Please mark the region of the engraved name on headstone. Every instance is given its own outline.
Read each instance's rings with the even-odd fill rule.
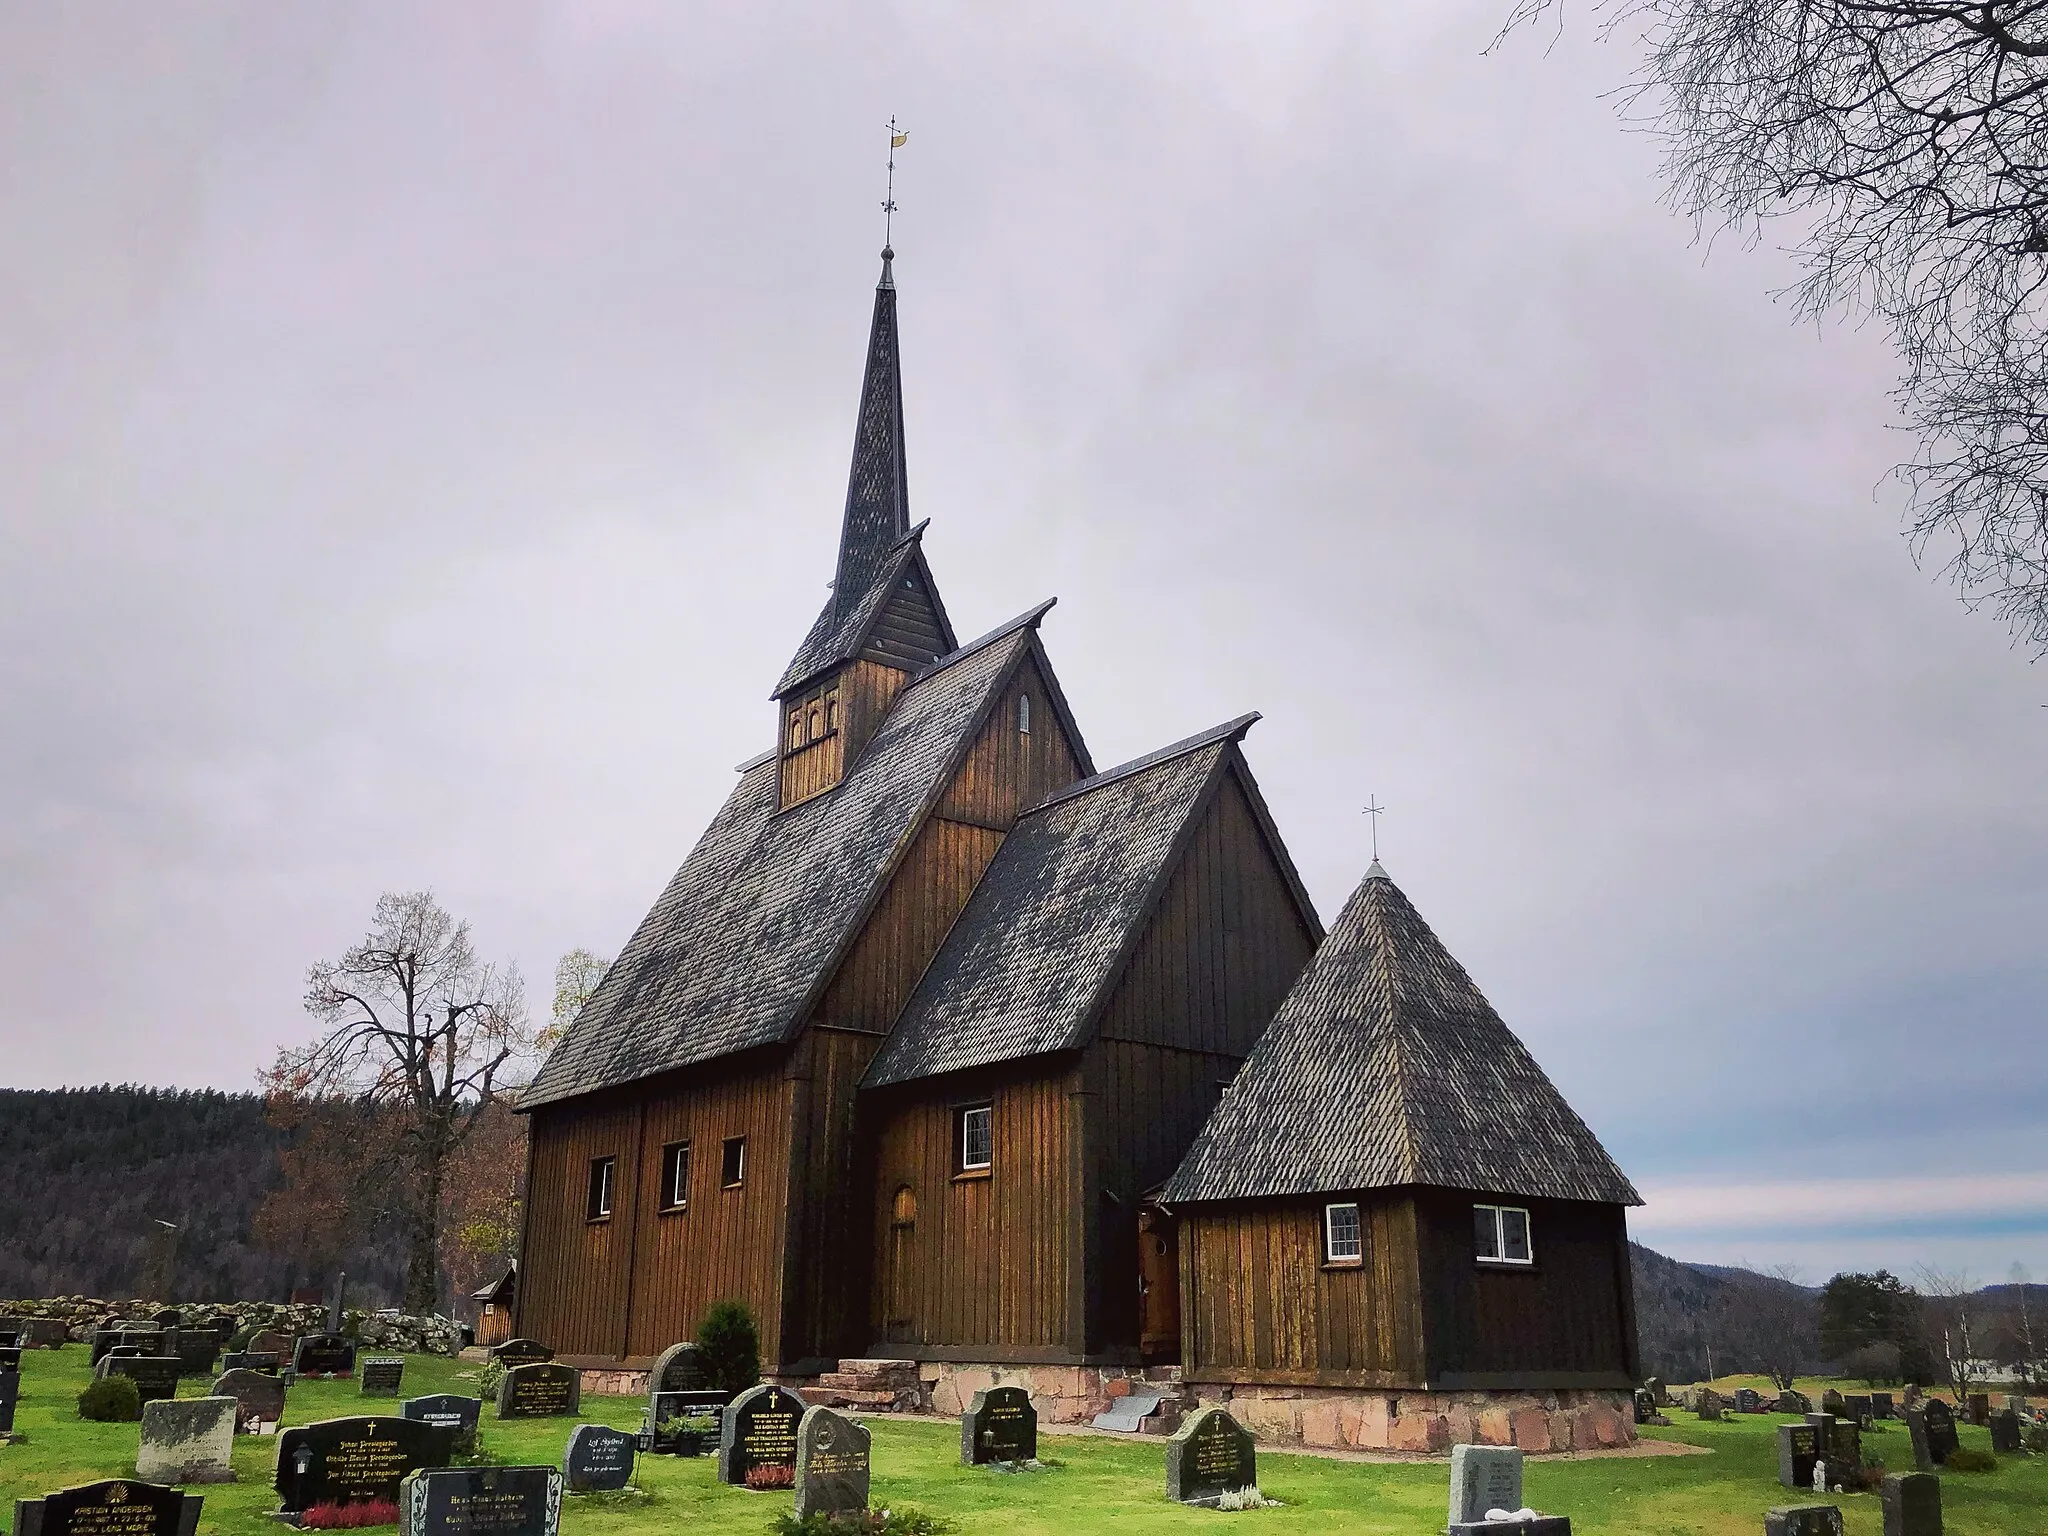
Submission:
[[[401,1417],[431,1424],[449,1431],[452,1451],[467,1454],[475,1449],[479,1422],[484,1404],[483,1399],[455,1394],[433,1394],[405,1400],[400,1407]]]
[[[999,1386],[976,1392],[961,1420],[961,1461],[967,1465],[1035,1460],[1037,1453],[1037,1414],[1025,1389],[1014,1386]]]
[[[401,1484],[399,1522],[403,1536],[558,1536],[564,1480],[557,1468],[537,1466],[493,1466],[447,1470],[423,1470],[407,1476]]]
[[[16,1500],[13,1536],[194,1536],[202,1506],[202,1496],[186,1494],[175,1488],[135,1480],[115,1479],[58,1491],[41,1497]]]
[[[309,1508],[367,1503],[396,1504],[400,1482],[414,1471],[446,1467],[450,1451],[448,1430],[420,1421],[400,1417],[364,1416],[327,1420],[286,1429],[279,1433],[275,1484],[283,1510],[296,1513]]]
[[[359,1395],[367,1397],[398,1397],[400,1392],[405,1362],[402,1357],[369,1357],[360,1361],[358,1367]]]
[[[507,1370],[500,1382],[496,1404],[496,1416],[501,1419],[567,1415],[576,1413],[580,1406],[581,1372],[574,1367],[546,1362],[515,1365]]]
[[[764,1383],[736,1396],[722,1415],[718,1474],[721,1482],[745,1486],[750,1472],[765,1466],[787,1467],[793,1475],[797,1448],[797,1430],[804,1408],[802,1401],[781,1387]]]
[[[196,1398],[154,1400],[143,1405],[136,1468],[138,1478],[148,1482],[174,1484],[229,1482],[234,1480],[231,1459],[236,1420],[237,1401],[229,1395]]]
[[[1517,1510],[1523,1507],[1523,1453],[1517,1448],[1462,1444],[1451,1447],[1449,1525],[1483,1521],[1489,1509]]]
[[[564,1451],[563,1472],[570,1492],[579,1493],[622,1490],[631,1483],[635,1462],[636,1437],[626,1432],[595,1424],[580,1424],[571,1431]]]
[[[799,1423],[795,1473],[795,1517],[801,1521],[813,1513],[836,1514],[864,1512],[868,1506],[871,1470],[871,1438],[868,1430],[831,1409],[815,1405],[806,1409]]]
[[[1256,1454],[1252,1436],[1222,1407],[1204,1407],[1189,1417],[1168,1440],[1166,1451],[1167,1498],[1180,1503],[1215,1506],[1223,1494],[1257,1485]]]

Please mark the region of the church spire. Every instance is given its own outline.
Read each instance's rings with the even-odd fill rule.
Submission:
[[[882,272],[877,284],[835,581],[834,603],[843,613],[861,601],[872,581],[909,530],[906,465],[892,249],[884,246]]]

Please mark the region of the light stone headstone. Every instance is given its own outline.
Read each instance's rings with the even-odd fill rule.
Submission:
[[[166,1484],[213,1483],[234,1481],[231,1459],[238,1403],[232,1396],[153,1400],[143,1405],[136,1475],[144,1481]]]
[[[1449,1525],[1483,1521],[1488,1510],[1498,1508],[1513,1511],[1523,1507],[1523,1453],[1517,1448],[1460,1444],[1452,1447],[1450,1469]]]

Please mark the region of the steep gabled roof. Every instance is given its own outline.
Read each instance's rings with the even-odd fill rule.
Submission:
[[[1019,818],[917,986],[863,1083],[875,1087],[1086,1045],[1096,1014],[1157,898],[1177,853],[1237,742],[1259,717],[1251,714],[1060,790]]]
[[[1014,668],[1029,651],[1042,606],[932,665],[897,696],[880,729],[837,788],[778,813],[779,760],[772,754],[746,765],[738,785],[520,1100],[528,1109],[788,1038],[854,936],[925,815],[944,788]]]
[[[1497,1194],[1641,1204],[1635,1189],[1403,894],[1375,863],[1224,1095],[1162,1194],[1169,1203],[1334,1192],[1419,1184]]]
[[[921,549],[924,522],[906,532],[887,553],[864,588],[842,599],[840,588],[829,598],[771,695],[782,698],[838,664],[866,654],[897,667],[913,671],[949,653],[958,645]]]

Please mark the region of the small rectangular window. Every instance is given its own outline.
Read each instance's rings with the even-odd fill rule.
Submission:
[[[959,1111],[958,1172],[990,1170],[992,1164],[992,1105],[969,1106]]]
[[[1325,1215],[1326,1256],[1332,1263],[1357,1262],[1362,1258],[1362,1238],[1358,1205],[1354,1203],[1327,1204]]]
[[[607,1220],[612,1215],[616,1158],[610,1156],[590,1160],[586,1212],[588,1221]]]
[[[1533,1264],[1533,1253],[1530,1216],[1525,1208],[1483,1205],[1474,1205],[1475,1256],[1480,1262],[1503,1264]]]
[[[726,1138],[722,1143],[721,1187],[730,1189],[741,1186],[744,1177],[745,1151],[746,1137],[741,1136]]]
[[[687,1209],[690,1161],[690,1143],[686,1140],[664,1146],[661,1191],[661,1208],[667,1212]]]
[[[1018,696],[1017,727],[1020,734],[1029,735],[1031,730],[1031,698],[1028,693]]]

